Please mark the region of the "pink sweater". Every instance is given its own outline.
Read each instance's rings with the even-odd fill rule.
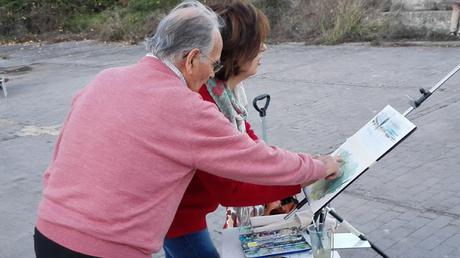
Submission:
[[[261,141],[255,142],[245,134],[238,132],[212,103],[203,101],[199,94],[189,90],[167,66],[152,57],[145,57],[138,63],[130,66],[104,70],[80,93],[74,98],[71,109],[57,142],[51,163],[45,173],[43,198],[39,206],[37,228],[50,239],[70,249],[89,255],[107,257],[149,257],[160,249],[181,198],[194,173],[196,168],[224,177],[259,184],[291,185],[325,177],[325,168],[323,163],[305,154],[296,154],[274,147],[269,147]]]

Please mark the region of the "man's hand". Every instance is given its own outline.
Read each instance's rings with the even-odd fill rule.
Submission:
[[[328,155],[315,155],[313,158],[323,161],[326,167],[326,175],[325,179],[327,180],[331,180],[336,178],[340,176],[340,167],[343,163],[343,161],[339,156],[335,157],[332,157]]]
[[[301,184],[302,189],[303,188],[308,186],[316,182],[318,180],[311,180],[313,181],[309,181]]]

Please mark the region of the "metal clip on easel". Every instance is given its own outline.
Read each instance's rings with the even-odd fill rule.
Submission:
[[[409,97],[409,103],[411,107],[403,113],[403,116],[407,117],[408,114],[418,107],[430,96],[441,86],[456,73],[460,70],[460,63],[458,66],[451,71],[442,79],[434,86],[428,91],[427,92],[424,88],[420,88],[419,90],[422,95],[420,98],[415,100]]]
[[[326,216],[324,214],[328,213],[332,216],[343,225],[352,233],[364,241],[368,241],[372,249],[376,251],[380,255],[385,258],[389,257],[385,253],[373,244],[360,232],[355,228],[348,222],[343,219],[331,208],[326,204],[321,210],[317,211],[314,215],[314,220],[320,222],[324,222]],[[456,73],[460,70],[460,64],[451,71],[442,79],[434,86],[428,91],[423,88],[418,89],[422,95],[417,99],[413,99],[409,97],[409,102],[410,106],[403,114],[404,118],[413,111],[413,110],[417,108],[429,97],[442,85]],[[302,201],[300,201],[296,208],[284,217],[285,220],[289,219],[294,214],[301,209],[304,205],[309,202],[306,196]]]

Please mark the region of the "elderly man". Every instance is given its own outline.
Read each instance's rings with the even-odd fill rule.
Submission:
[[[313,160],[308,154],[296,154],[251,140],[246,134],[239,133],[217,109],[213,104],[203,101],[197,92],[201,85],[211,77],[218,68],[222,42],[219,32],[219,22],[215,14],[198,2],[193,1],[180,4],[161,21],[154,36],[148,40],[149,54],[134,65],[104,70],[74,98],[70,112],[59,136],[51,162],[45,173],[43,197],[39,207],[35,235],[35,249],[37,257],[149,257],[160,249],[181,198],[196,169],[201,169],[224,177],[253,183],[285,185],[305,183],[329,176],[335,177],[339,166],[334,158],[323,156]]]

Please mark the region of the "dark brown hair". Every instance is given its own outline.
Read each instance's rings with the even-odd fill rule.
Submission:
[[[263,12],[250,3],[244,0],[228,0],[223,3],[214,5],[210,7],[224,20],[225,24],[221,31],[223,42],[223,48],[221,56],[221,60],[223,67],[216,75],[217,79],[226,81],[230,76],[234,76],[241,73],[241,67],[248,62],[252,60],[258,55],[259,51],[269,32],[270,28],[269,21]]]

